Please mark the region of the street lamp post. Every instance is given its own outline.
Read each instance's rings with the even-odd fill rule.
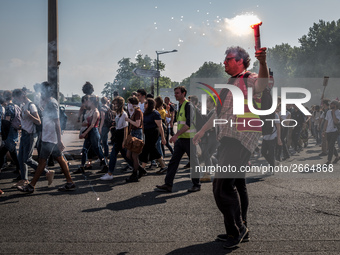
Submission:
[[[159,55],[164,54],[176,52],[178,52],[177,50],[174,50],[170,51],[156,51],[157,57],[157,72],[159,72]],[[157,76],[157,97],[159,94],[159,76]]]

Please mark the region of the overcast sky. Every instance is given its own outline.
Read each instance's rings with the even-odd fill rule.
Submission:
[[[124,57],[133,58],[139,53],[156,59],[156,50],[169,50],[178,49],[177,53],[160,55],[160,59],[166,64],[166,70],[161,73],[175,81],[180,81],[195,72],[206,61],[223,62],[225,49],[232,45],[240,45],[246,48],[254,60],[254,40],[252,34],[240,35],[231,32],[227,27],[237,15],[254,14],[263,22],[261,29],[262,46],[272,47],[278,44],[287,43],[293,46],[298,46],[298,38],[307,33],[309,28],[320,19],[330,21],[339,19],[340,1],[332,0],[298,0],[273,1],[265,0],[240,1],[220,0],[171,0],[59,0],[59,58],[61,62],[60,71],[60,91],[66,95],[82,94],[81,89],[86,80],[94,84],[96,94],[100,96],[104,83],[113,81],[118,66],[117,62]],[[33,84],[47,80],[47,0],[0,0],[0,89],[12,89],[26,86],[32,89]]]

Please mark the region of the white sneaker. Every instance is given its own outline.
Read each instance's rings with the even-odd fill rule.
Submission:
[[[112,180],[114,178],[113,175],[109,175],[107,172],[104,176],[100,177],[100,180]]]
[[[53,181],[55,173],[55,171],[54,170],[50,170],[46,173],[46,177],[48,181],[48,185],[51,185]]]

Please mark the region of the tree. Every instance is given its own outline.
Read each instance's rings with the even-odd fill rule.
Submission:
[[[219,78],[226,79],[227,81],[228,76],[225,72],[224,65],[223,67],[222,63],[219,64],[211,62],[204,62],[202,66],[194,73],[191,74],[191,76],[184,79],[183,78],[182,85],[184,86],[188,88],[189,88],[190,84],[190,79],[195,78]]]
[[[135,58],[136,62],[132,62],[129,58],[122,58],[118,63],[119,67],[115,79],[116,84],[112,87],[112,83],[106,83],[102,92],[103,95],[111,95],[111,90],[117,90],[119,94],[124,97],[130,96],[132,92],[137,90],[140,88],[144,88],[151,93],[150,88],[153,83],[153,78],[149,77],[143,77],[137,76],[133,74],[133,68],[140,68],[150,70],[156,70],[157,66],[157,60],[153,60],[147,55],[144,56],[140,54]],[[167,87],[171,86],[171,81],[169,78],[161,76],[160,81],[160,87]],[[165,70],[165,65],[159,60],[159,70]]]

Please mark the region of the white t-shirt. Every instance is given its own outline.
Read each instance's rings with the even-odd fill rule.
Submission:
[[[30,134],[37,132],[35,126],[33,122],[25,112],[27,110],[32,114],[37,112],[38,111],[36,105],[30,101],[28,103],[23,105],[22,108],[21,128]],[[29,110],[28,108],[29,106]]]
[[[334,132],[338,131],[334,124],[333,120],[332,111],[333,110],[329,110],[326,115],[326,118],[325,118],[328,122],[327,124],[326,133]],[[340,122],[340,110],[337,109],[335,112],[335,116]]]
[[[145,107],[144,109],[145,104],[140,102],[139,103],[138,105],[140,109],[144,114]]]
[[[124,110],[122,114],[119,118],[119,116],[118,113],[115,119],[116,127],[116,129],[122,129],[128,126],[128,122],[124,119],[128,117],[126,112]]]
[[[55,98],[50,98],[48,102],[43,107],[42,116],[43,114],[42,133],[42,141],[57,144],[58,142],[56,130],[55,123],[56,120],[60,121],[59,120],[59,105]]]
[[[280,123],[280,119],[278,114],[276,112],[275,114],[275,120],[273,122],[273,133],[271,134],[265,135],[263,136],[263,140],[272,140],[276,138],[277,136],[277,131],[276,124],[279,123]]]

